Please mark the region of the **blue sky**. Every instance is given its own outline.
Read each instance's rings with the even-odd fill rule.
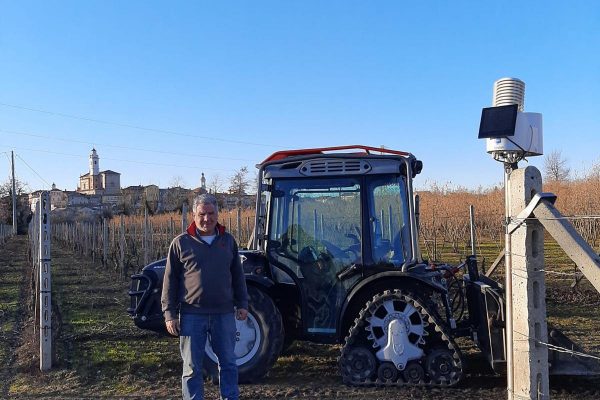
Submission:
[[[544,151],[561,150],[573,171],[584,171],[600,160],[600,2],[520,2],[292,1],[165,2],[149,1],[0,1],[0,154],[0,180],[5,182],[11,170],[6,151],[17,153],[17,175],[34,191],[54,182],[61,189],[75,190],[79,175],[87,172],[89,152],[94,145],[100,155],[100,168],[120,172],[122,186],[154,183],[166,188],[179,176],[188,187],[198,187],[201,171],[209,181],[217,174],[224,185],[235,170],[246,164],[254,172],[254,165],[273,152],[281,149],[360,144],[410,151],[425,162],[416,186],[425,187],[433,182],[477,188],[502,182],[502,166],[485,153],[485,143],[477,139],[481,108],[491,106],[493,81],[505,76],[517,77],[526,82],[525,110],[544,114]],[[543,168],[543,157],[529,159],[531,164]]]

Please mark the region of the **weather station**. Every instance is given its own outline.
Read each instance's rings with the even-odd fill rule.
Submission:
[[[504,336],[508,399],[549,399],[549,375],[589,375],[598,374],[598,366],[587,362],[583,355],[581,349],[561,332],[547,323],[545,270],[544,265],[544,230],[549,232],[596,288],[600,292],[600,259],[569,223],[554,206],[556,198],[555,194],[542,192],[542,180],[540,171],[534,167],[518,168],[518,162],[529,157],[543,155],[543,130],[541,113],[524,112],[525,82],[515,78],[501,78],[494,83],[493,106],[482,110],[478,138],[486,140],[486,151],[497,161],[504,164],[505,202],[505,245],[504,252],[505,280],[504,284],[505,322]]]

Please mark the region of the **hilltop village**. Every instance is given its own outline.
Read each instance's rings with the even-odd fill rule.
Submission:
[[[160,188],[155,184],[131,186],[121,188],[120,181],[121,173],[108,169],[100,171],[100,158],[95,148],[89,154],[89,171],[79,176],[79,182],[76,191],[59,190],[54,183],[49,191],[52,210],[100,211],[115,214],[143,214],[145,210],[152,214],[157,214],[167,212],[181,211],[185,204],[190,205],[194,196],[212,191],[206,187],[206,179],[203,172],[200,178],[200,186],[193,189],[178,186],[166,188]],[[240,206],[244,208],[253,206],[254,196],[245,194],[239,195],[228,193],[214,193],[217,197],[222,208],[228,209]],[[41,191],[36,191],[29,194],[29,209],[34,210]]]

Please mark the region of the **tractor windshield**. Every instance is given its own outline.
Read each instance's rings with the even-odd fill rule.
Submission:
[[[276,183],[276,194],[272,202],[271,226],[269,238],[272,243],[277,242],[278,251],[301,262],[309,262],[321,253],[328,253],[334,272],[338,272],[348,263],[360,261],[361,214],[360,185],[357,179],[344,178],[342,179],[305,179],[283,180]]]

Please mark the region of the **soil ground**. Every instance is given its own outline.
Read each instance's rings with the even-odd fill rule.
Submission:
[[[136,328],[125,312],[129,301],[127,293],[129,282],[111,269],[92,264],[89,259],[75,255],[68,249],[57,246],[52,247],[52,289],[55,317],[55,362],[51,371],[44,373],[39,371],[37,332],[33,305],[35,298],[32,292],[32,267],[27,258],[27,237],[20,236],[12,238],[0,248],[0,398],[109,399],[180,399],[180,363],[177,340],[163,337]],[[336,372],[339,347],[296,342],[288,352],[280,357],[275,366],[260,384],[241,385],[241,399],[408,399],[412,398],[433,399],[506,399],[505,377],[494,374],[474,348],[466,345],[466,377],[457,387],[442,389],[400,388],[357,388],[345,386]],[[548,292],[549,320],[582,344],[586,352],[600,354],[600,296],[587,286],[573,292],[567,285],[550,282]],[[600,399],[600,378],[551,378],[551,397],[558,399]],[[206,399],[218,399],[218,388],[207,381]]]

